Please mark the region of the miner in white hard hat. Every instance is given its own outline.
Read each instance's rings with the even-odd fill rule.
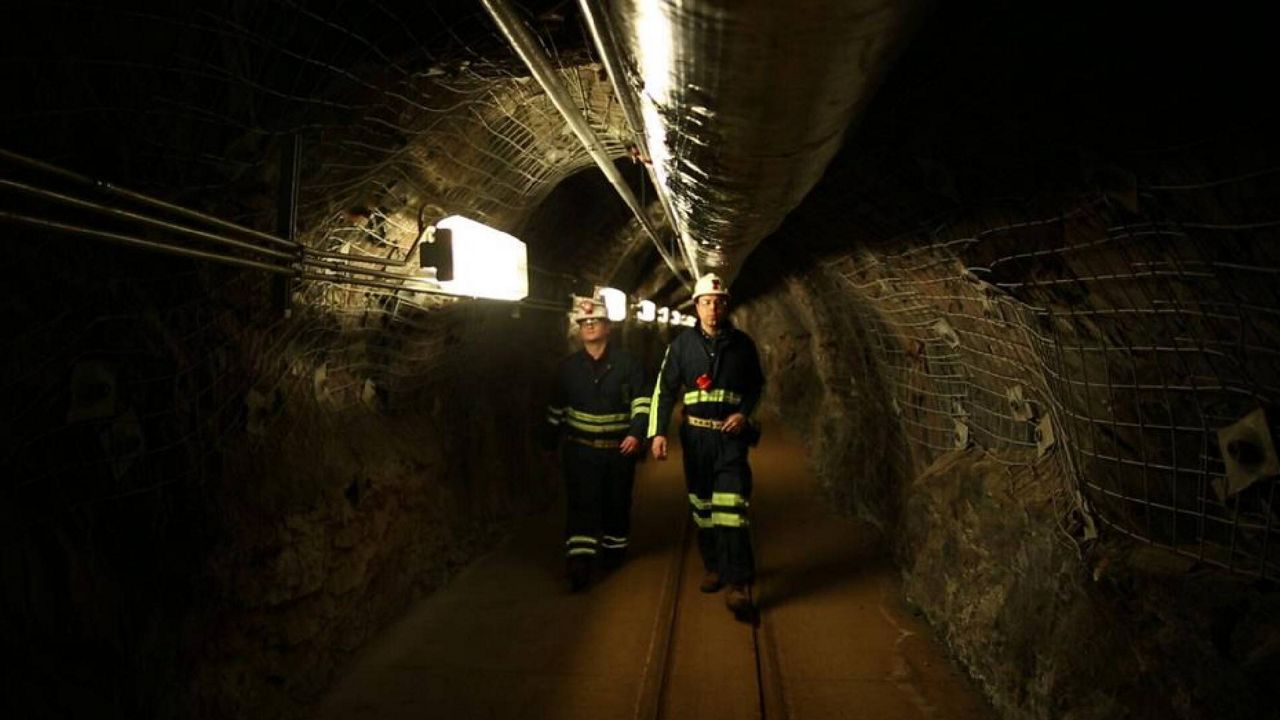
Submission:
[[[697,279],[693,295],[698,324],[677,335],[667,349],[652,396],[649,430],[654,458],[665,460],[667,453],[666,429],[677,400],[684,401],[684,420],[680,426],[684,468],[693,519],[698,528],[698,543],[706,572],[699,589],[710,594],[728,586],[725,603],[740,621],[755,617],[749,589],[754,577],[754,560],[750,541],[748,510],[753,485],[747,450],[759,440],[758,426],[750,420],[763,392],[764,378],[756,346],[750,337],[728,322],[729,288],[717,274],[704,274]]]
[[[571,591],[581,591],[588,585],[596,558],[606,570],[621,563],[629,543],[630,515],[635,464],[643,449],[650,402],[643,365],[624,350],[608,344],[612,327],[604,302],[597,297],[574,297],[569,317],[577,325],[582,348],[563,359],[557,367],[551,403],[548,408],[543,443],[548,452],[560,445],[567,507],[565,547],[568,579]]]

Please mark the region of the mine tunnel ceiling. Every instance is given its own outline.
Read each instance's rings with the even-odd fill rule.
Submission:
[[[8,43],[6,68],[16,95],[32,98],[23,111],[5,114],[6,135],[17,149],[108,180],[124,181],[188,206],[271,233],[278,227],[275,191],[289,136],[302,136],[299,241],[312,251],[406,259],[425,224],[458,212],[510,229],[524,227],[553,187],[592,165],[480,3],[459,2],[302,10],[284,1],[185,16],[82,4],[22,8],[26,26],[63,29],[45,42],[33,33]],[[651,215],[672,220],[682,263],[733,277],[749,254],[819,182],[853,125],[863,126],[879,87],[925,18],[934,38],[952,22],[923,3],[817,3],[798,9],[761,1],[719,8],[713,3],[568,2],[523,2],[513,10],[535,34],[611,159],[635,158],[650,176]],[[544,232],[532,249],[539,292],[561,292],[549,276],[567,271],[607,280],[618,263],[612,238],[599,238],[605,269],[588,268],[569,233]],[[939,190],[957,204],[954,174],[1014,149],[981,147],[962,136],[956,149],[909,147],[902,161],[932,167],[918,191]],[[634,289],[675,302],[679,292],[644,252],[632,254]],[[1019,63],[1006,47],[974,49],[1012,92],[1028,79],[1003,69]],[[1113,88],[1082,85],[1062,88],[1063,98],[1094,91],[1111,103]],[[1171,84],[1165,76],[1130,89],[1145,96]],[[922,124],[921,145],[948,116],[943,111]],[[1026,31],[1041,37],[1058,29],[1047,15]],[[917,64],[910,70],[920,82],[946,73]],[[1010,29],[1027,20],[996,5],[985,12],[1011,15]],[[1017,107],[1024,124],[1048,119]],[[1092,78],[1097,60],[1085,60],[1079,75]],[[855,149],[877,141],[865,135],[849,141]],[[839,183],[847,162],[828,179]]]
[[[107,180],[127,179],[174,201],[270,233],[284,228],[273,200],[292,137],[302,137],[297,223],[309,281],[357,277],[367,287],[395,285],[427,224],[459,211],[503,228],[520,226],[554,186],[590,163],[527,77],[527,71],[478,4],[457,1],[423,8],[334,8],[324,14],[272,3],[191,17],[73,5],[29,10],[32,24],[64,27],[66,39],[52,42],[74,61],[51,63],[68,81],[54,82],[33,113],[12,118],[19,148]],[[915,4],[825,3],[797,12],[767,1],[738,4],[729,12],[709,4],[533,2],[508,9],[553,52],[559,88],[575,90],[603,155],[639,159],[670,225],[670,248],[657,250],[677,276],[713,270],[733,278],[750,252],[814,186],[920,13]],[[564,266],[565,234],[549,233],[533,251],[537,263],[608,281],[616,271]],[[675,303],[680,289],[661,271],[631,278],[642,293]],[[47,75],[40,53],[50,48],[15,45],[12,52]],[[388,262],[339,272],[335,262],[351,253]],[[105,105],[101,123],[82,123],[83,107]],[[560,287],[535,278],[535,291],[556,294]],[[590,70],[595,60],[616,71],[607,78]],[[633,266],[651,267],[641,253],[627,252]],[[106,35],[132,38],[123,46],[101,42]],[[53,131],[35,118],[60,117]],[[635,212],[648,228],[648,211]]]

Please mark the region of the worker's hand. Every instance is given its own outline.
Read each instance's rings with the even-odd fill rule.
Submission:
[[[745,415],[741,413],[734,413],[725,420],[722,428],[723,432],[736,435],[745,427],[747,420]]]
[[[658,460],[662,461],[667,459],[667,440],[665,436],[658,435],[652,438],[651,450],[653,457]]]
[[[619,447],[622,455],[627,456],[634,455],[640,448],[641,442],[633,436],[627,435],[621,442]]]

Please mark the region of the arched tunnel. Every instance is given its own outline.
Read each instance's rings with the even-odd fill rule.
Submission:
[[[6,670],[0,700],[5,718],[1279,718],[1273,684],[1280,667],[1280,530],[1274,522],[1280,383],[1280,157],[1272,81],[1280,60],[1262,10],[1162,4],[544,0],[173,3],[69,1],[8,6],[0,66],[0,249],[6,265],[0,564]],[[569,299],[606,286],[690,318],[690,283],[714,271],[732,288],[731,322],[754,339],[764,372],[750,532],[758,569],[747,623],[697,587],[700,575],[680,456],[637,462],[628,559],[572,593],[564,578],[565,481],[540,444],[557,362],[578,348]],[[527,292],[517,300],[474,297],[423,269],[436,223],[459,214],[523,241]],[[633,307],[608,340],[638,358],[652,384],[669,342],[698,328],[638,320]]]

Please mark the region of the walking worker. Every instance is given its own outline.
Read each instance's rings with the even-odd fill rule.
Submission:
[[[606,570],[620,565],[629,542],[630,516],[635,463],[642,453],[650,403],[642,364],[624,350],[609,345],[610,325],[604,303],[597,298],[575,297],[570,317],[578,326],[582,349],[564,358],[557,367],[552,400],[547,412],[543,449],[554,450],[561,437],[564,441],[561,452],[567,507],[566,534],[567,575],[571,590],[578,593],[588,585],[597,555]]]
[[[754,562],[748,527],[748,512],[753,480],[748,461],[748,448],[759,440],[758,426],[749,419],[759,402],[765,382],[757,350],[751,338],[728,322],[729,290],[715,273],[699,276],[693,293],[698,324],[675,337],[668,347],[653,392],[648,430],[655,459],[665,460],[668,448],[666,429],[677,400],[684,399],[684,420],[680,428],[684,469],[693,519],[698,528],[698,544],[706,573],[699,590],[711,594],[727,586],[726,604],[739,620],[748,620],[755,614],[748,589],[754,578]]]

